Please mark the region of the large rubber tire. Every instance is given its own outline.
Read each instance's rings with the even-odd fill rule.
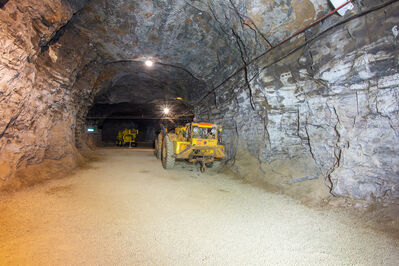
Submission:
[[[175,162],[174,151],[173,142],[171,141],[170,140],[168,136],[166,136],[163,138],[162,157],[162,164],[164,169],[172,169],[174,166]]]
[[[157,151],[158,146],[158,138],[156,138],[154,142],[154,154],[157,158],[158,156],[157,157],[158,149]]]
[[[157,137],[156,141],[155,142],[155,150],[157,159],[161,159],[162,151],[162,136],[160,133]]]

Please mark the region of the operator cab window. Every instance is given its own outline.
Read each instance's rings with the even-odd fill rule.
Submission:
[[[216,139],[216,132],[217,132],[216,128],[207,128],[195,126],[194,125],[192,130],[193,134],[193,138],[208,139]]]

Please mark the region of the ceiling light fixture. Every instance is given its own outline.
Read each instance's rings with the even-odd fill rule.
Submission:
[[[170,111],[168,107],[166,107],[163,109],[163,113],[166,115],[169,114]]]
[[[154,62],[150,60],[146,60],[145,63],[146,66],[148,67],[152,67]]]

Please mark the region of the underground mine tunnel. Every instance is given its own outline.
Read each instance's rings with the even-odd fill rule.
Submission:
[[[386,0],[275,0],[145,0],[0,0],[0,265],[399,265],[399,2]],[[190,163],[183,159],[204,159],[197,154],[210,150],[195,150],[195,156],[185,157],[178,154],[206,142],[223,146],[223,157],[217,166],[208,163],[203,174],[204,161]],[[194,123],[200,123],[210,137],[195,137]],[[163,141],[159,149],[160,161],[154,154],[160,135]],[[188,146],[178,146],[178,141],[186,141]],[[173,140],[174,131],[179,139]]]

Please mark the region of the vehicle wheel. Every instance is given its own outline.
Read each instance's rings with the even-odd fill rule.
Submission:
[[[174,155],[174,151],[173,142],[171,141],[170,140],[168,136],[165,136],[163,140],[162,155],[162,164],[164,169],[170,169],[174,167],[175,160]]]
[[[162,136],[160,133],[157,138],[155,143],[155,147],[156,155],[157,159],[161,159],[162,147]]]

